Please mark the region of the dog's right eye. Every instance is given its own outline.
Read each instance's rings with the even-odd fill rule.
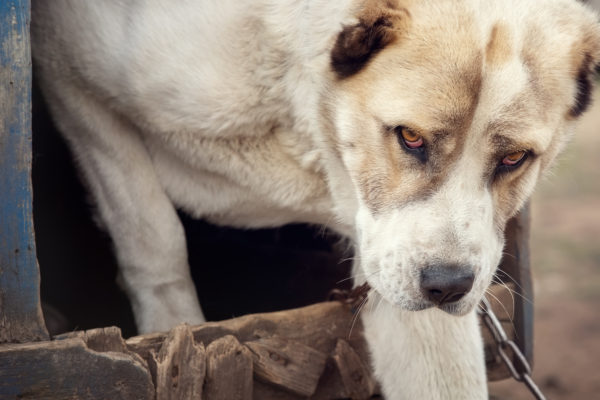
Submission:
[[[427,160],[427,155],[425,147],[425,142],[423,136],[408,128],[403,126],[399,126],[394,129],[397,135],[398,140],[406,152],[414,156],[424,164]]]
[[[399,127],[400,135],[404,141],[407,146],[412,149],[415,149],[423,146],[424,142],[422,136],[409,129],[405,127]]]

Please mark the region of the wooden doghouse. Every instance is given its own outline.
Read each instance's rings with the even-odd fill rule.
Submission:
[[[370,398],[378,393],[377,383],[372,379],[361,326],[352,304],[341,301],[327,301],[285,311],[249,315],[193,327],[181,325],[168,332],[123,338],[121,330],[114,327],[77,331],[50,338],[43,318],[39,292],[40,282],[33,225],[31,179],[31,66],[29,44],[29,0],[8,0],[0,3],[0,115],[2,123],[0,134],[0,399],[172,399],[193,398],[216,399],[311,399]],[[529,214],[526,208],[507,225],[507,253],[497,277],[516,293],[514,300],[504,285],[494,285],[491,290],[501,302],[490,300],[507,333],[532,360],[532,302],[532,294],[528,256]],[[503,379],[510,376],[498,357],[492,337],[484,331],[489,380]]]

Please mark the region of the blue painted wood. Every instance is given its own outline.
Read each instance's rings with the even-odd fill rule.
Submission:
[[[41,312],[39,300],[39,270],[37,265],[32,216],[32,195],[30,174],[31,168],[31,63],[29,35],[30,0],[1,0],[0,5],[0,266],[0,342],[24,342],[47,339],[48,337]]]

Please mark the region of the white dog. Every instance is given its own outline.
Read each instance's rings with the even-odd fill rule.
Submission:
[[[183,320],[196,325],[204,321],[188,268],[184,234],[175,207],[216,223],[240,227],[268,227],[297,221],[326,225],[352,240],[359,261],[355,264],[356,283],[369,282],[375,307],[364,307],[363,318],[375,372],[387,399],[484,399],[487,395],[482,343],[474,309],[483,295],[503,254],[503,226],[531,194],[536,181],[568,140],[574,122],[589,103],[592,70],[600,61],[600,31],[596,15],[574,0],[105,0],[34,0],[32,22],[33,53],[46,99],[85,176],[103,222],[114,242],[121,273],[140,332],[166,330]]]

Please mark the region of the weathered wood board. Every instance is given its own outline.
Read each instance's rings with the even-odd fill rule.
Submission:
[[[29,37],[29,25],[30,5],[28,0],[2,0],[0,4],[0,342],[29,342],[48,338],[41,311],[39,299],[39,277],[34,238],[32,214],[31,171],[31,63]]]
[[[340,398],[367,399],[378,393],[378,387],[370,372],[368,355],[360,321],[347,304],[333,301],[287,311],[250,315],[230,320],[193,326],[181,325],[168,332],[150,334],[123,340],[118,328],[105,328],[61,335],[53,341],[28,344],[8,344],[0,346],[0,399],[22,398],[27,399],[113,399],[159,399],[200,398],[208,400],[235,399],[288,400],[303,399],[324,400]],[[493,308],[506,328],[509,338],[514,339],[514,330],[509,329],[514,310],[507,288],[497,285],[490,289],[494,296],[489,296]],[[498,365],[491,337],[484,332],[490,378],[499,379],[507,376],[507,372]]]
[[[196,344],[193,338],[190,327],[186,325],[181,325],[176,327],[171,331],[157,354],[152,352],[148,364],[155,384],[157,400],[198,399],[202,398],[204,384],[206,373],[206,351],[202,344]]]
[[[204,399],[209,400],[225,400],[230,399],[247,400],[251,400],[253,395],[253,364],[252,357],[248,348],[244,346],[232,335],[227,335],[218,339],[208,345],[206,350],[207,368],[205,386],[205,394]]]
[[[147,367],[140,359],[121,352],[97,352],[88,348],[81,337],[62,340],[24,344],[9,344],[0,346],[0,399],[29,399],[33,400],[56,399],[124,399],[152,399],[154,395],[154,387]]]
[[[333,355],[333,359],[338,370],[345,390],[345,397],[355,399],[361,399],[368,398],[371,394],[376,392],[376,383],[367,364],[367,360],[363,360],[346,341],[342,339],[338,339]]]

